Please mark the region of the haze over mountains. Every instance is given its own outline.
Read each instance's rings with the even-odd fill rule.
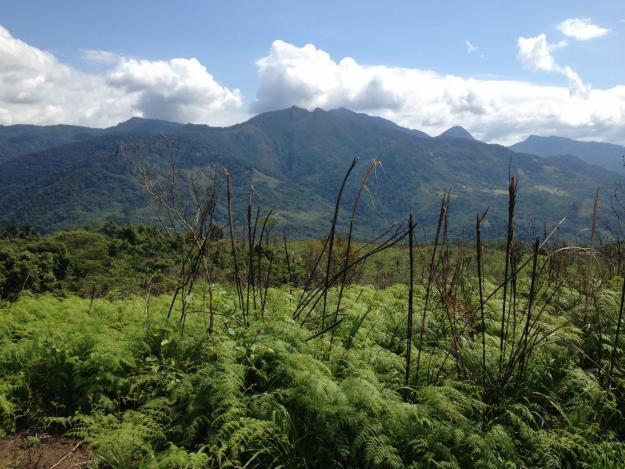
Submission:
[[[369,184],[370,199],[362,203],[357,230],[361,236],[376,233],[413,211],[420,230],[430,231],[436,220],[442,192],[452,190],[450,213],[451,233],[459,233],[464,225],[471,234],[475,214],[490,208],[484,231],[491,238],[503,236],[507,207],[507,185],[509,170],[519,178],[518,235],[529,238],[567,216],[565,231],[571,236],[589,226],[595,190],[600,187],[606,198],[623,177],[617,154],[625,149],[616,145],[550,138],[534,137],[508,148],[476,141],[467,130],[455,126],[434,139],[423,132],[404,128],[384,119],[342,109],[308,111],[296,107],[260,114],[246,122],[229,127],[219,128],[136,118],[107,129],[66,126],[0,126],[0,225],[30,224],[44,231],[113,218],[126,222],[154,222],[154,212],[126,162],[114,155],[117,142],[140,145],[142,156],[156,172],[166,170],[171,155],[164,151],[162,135],[180,152],[178,162],[184,170],[217,164],[228,168],[233,177],[235,210],[241,218],[250,185],[255,185],[257,201],[267,209],[274,209],[281,223],[294,237],[321,236],[328,228],[336,192],[353,155],[361,159],[351,183],[352,190],[371,159],[379,159],[383,164]],[[611,218],[607,202],[598,215],[603,234],[609,236]],[[351,205],[353,190],[345,196],[345,207]]]
[[[544,137],[532,135],[524,141],[514,144],[510,148],[515,151],[523,153],[529,153],[544,157],[555,156],[571,156],[576,157],[587,163],[603,167],[604,168],[622,174],[624,173],[624,167],[625,147],[609,143],[580,141],[554,136]]]

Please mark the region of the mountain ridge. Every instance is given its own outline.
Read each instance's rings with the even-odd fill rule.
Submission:
[[[558,156],[573,156],[582,160],[589,164],[600,166],[606,169],[620,174],[624,174],[624,167],[625,147],[607,142],[583,141],[563,137],[553,136],[545,137],[531,134],[528,138],[509,147],[514,151],[532,154],[543,157]]]
[[[457,228],[473,226],[475,213],[491,208],[483,229],[485,237],[498,237],[505,220],[507,178],[510,170],[521,180],[518,216],[518,232],[527,238],[544,224],[552,225],[565,215],[569,218],[572,231],[589,223],[588,206],[597,187],[607,188],[616,181],[616,175],[598,168],[591,171],[586,163],[579,161],[575,169],[563,162],[515,152],[503,146],[459,138],[434,138],[383,119],[342,109],[327,111],[290,108],[258,115],[245,122],[227,128],[136,119],[121,124],[123,132],[107,129],[90,138],[32,152],[0,163],[0,183],[5,189],[0,195],[0,225],[29,223],[44,230],[113,218],[129,222],[153,222],[154,218],[145,196],[123,161],[115,158],[115,145],[121,140],[141,147],[155,168],[164,172],[168,166],[159,135],[164,129],[170,142],[182,152],[178,163],[186,172],[212,165],[226,166],[232,174],[237,214],[243,213],[249,187],[255,184],[257,201],[265,207],[278,209],[279,223],[296,237],[320,237],[325,232],[339,185],[352,157],[359,156],[361,161],[348,186],[346,194],[352,194],[370,159],[381,160],[382,166],[369,184],[369,193],[374,204],[363,203],[359,211],[357,232],[366,237],[396,221],[402,221],[409,211],[413,211],[417,222],[429,233],[436,221],[441,194],[449,188],[454,193],[449,215]],[[345,210],[349,209],[351,195],[345,195]]]

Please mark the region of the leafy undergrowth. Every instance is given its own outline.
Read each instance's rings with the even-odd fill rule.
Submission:
[[[578,352],[586,339],[573,319],[576,306],[565,293],[559,301],[571,311],[567,319],[551,310],[540,319],[559,331],[533,354],[522,386],[493,399],[493,387],[481,373],[481,334],[468,334],[461,345],[462,371],[449,356],[450,342],[441,312],[429,311],[415,397],[405,400],[404,378],[407,287],[395,286],[380,291],[367,287],[352,287],[343,298],[344,320],[332,342],[330,334],[307,341],[315,332],[292,321],[289,312],[298,296],[286,288],[271,290],[263,318],[252,314],[248,328],[237,322],[234,291],[224,287],[215,288],[216,327],[211,336],[207,332],[207,313],[193,307],[181,335],[175,313],[167,320],[170,297],[151,298],[148,308],[143,298],[114,301],[79,299],[24,295],[17,303],[0,308],[0,426],[6,435],[44,424],[49,431],[82,439],[97,456],[99,465],[117,467],[558,467],[566,466],[619,467],[625,465],[623,395],[599,385],[592,369],[582,368]],[[497,306],[488,304],[487,371],[492,376],[497,368]],[[615,315],[619,295],[605,291],[605,315]],[[415,312],[423,309],[423,291],[417,289]]]

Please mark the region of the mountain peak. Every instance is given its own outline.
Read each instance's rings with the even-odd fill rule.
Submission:
[[[437,217],[438,190],[451,187],[462,199],[453,214],[455,226],[470,225],[472,215],[491,205],[493,218],[505,218],[506,206],[499,193],[510,172],[523,175],[525,210],[518,220],[519,238],[528,239],[534,236],[532,220],[539,226],[555,211],[569,220],[567,230],[572,234],[588,224],[587,215],[578,208],[599,188],[608,188],[622,176],[575,160],[561,158],[545,160],[526,154],[515,154],[506,148],[467,139],[464,129],[452,129],[444,134],[453,138],[431,138],[382,118],[342,109],[310,111],[294,107],[258,115],[244,123],[226,128],[213,128],[136,118],[107,130],[33,128],[11,133],[6,130],[0,133],[0,184],[5,190],[0,191],[0,226],[12,224],[32,224],[43,231],[116,217],[125,222],[146,220],[147,198],[124,162],[114,157],[114,140],[127,138],[149,151],[159,142],[159,134],[174,135],[181,148],[185,171],[225,165],[236,175],[232,200],[244,202],[249,196],[247,189],[253,184],[261,201],[280,209],[281,221],[294,237],[322,237],[327,227],[327,215],[335,209],[336,191],[354,154],[365,162],[375,158],[383,161],[384,171],[380,171],[373,192],[376,204],[361,207],[371,218],[357,225],[354,232],[374,235],[412,211],[417,214],[420,225],[430,232]],[[171,161],[166,151],[155,151],[148,161],[156,174],[169,172]],[[494,224],[484,232],[485,239],[500,236],[498,226]],[[366,163],[360,163],[360,175],[366,171]],[[95,207],[87,212],[83,207]]]
[[[183,125],[183,124],[161,120],[145,118],[135,116],[108,129],[109,131],[127,133],[131,132],[148,133],[164,133],[173,132]]]
[[[127,129],[134,128],[134,127],[142,125],[142,123],[148,120],[138,116],[134,116],[125,121],[120,122],[116,125],[110,128],[123,129]]]
[[[310,112],[309,110],[296,105],[294,105],[289,108],[285,110],[288,111],[294,114],[303,115],[307,114],[311,114],[311,110]],[[282,110],[278,110],[274,112],[279,112]],[[319,109],[320,108],[316,108],[315,110]]]
[[[442,133],[437,137],[442,138],[453,138],[471,140],[476,140],[467,130],[460,126],[453,126]]]

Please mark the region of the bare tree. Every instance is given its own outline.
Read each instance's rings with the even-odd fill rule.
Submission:
[[[178,163],[181,156],[181,148],[169,137],[161,137],[155,152],[164,154],[169,160],[168,169],[159,171],[150,168],[143,157],[145,149],[134,145],[128,147],[122,143],[118,144],[117,155],[129,162],[135,176],[145,191],[162,211],[158,215],[160,227],[171,236],[178,236],[182,233],[186,234],[182,249],[182,261],[168,313],[169,319],[178,298],[181,297],[180,326],[183,332],[186,318],[189,311],[189,296],[197,279],[202,275],[206,281],[208,288],[209,333],[213,331],[215,314],[213,304],[213,296],[214,266],[212,261],[216,243],[222,238],[223,230],[215,223],[215,212],[217,204],[220,181],[220,173],[216,167],[185,169],[180,168]]]

